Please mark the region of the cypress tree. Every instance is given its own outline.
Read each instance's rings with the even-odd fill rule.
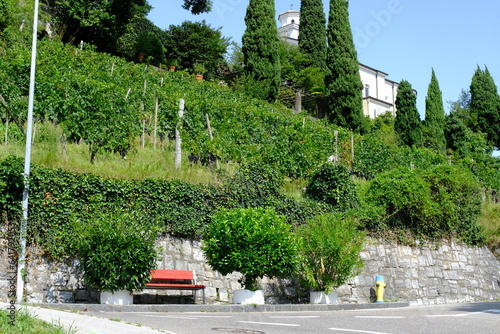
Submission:
[[[402,80],[398,88],[395,104],[396,104],[396,116],[394,125],[395,131],[398,135],[400,144],[410,146],[408,147],[417,146],[421,146],[422,140],[422,134],[420,117],[416,105],[416,95],[412,88],[411,84],[407,80]]]
[[[322,0],[302,0],[300,10],[300,33],[298,39],[299,50],[304,54],[308,55],[310,62],[310,66],[322,69],[326,69],[326,20]]]
[[[353,41],[352,32],[350,26],[347,0],[330,0],[330,6],[327,33],[328,46],[327,49],[327,61],[328,73],[325,80],[325,94],[326,102],[329,114],[329,120],[333,123],[350,129],[357,132],[361,130],[364,117],[362,103],[362,92],[363,86],[360,77],[357,56]]]
[[[279,88],[281,84],[281,71],[279,57],[279,40],[275,18],[275,8],[273,0],[250,0],[247,10],[245,18],[246,29],[242,38],[242,52],[244,57],[245,75],[245,85],[247,92],[255,97],[272,101],[276,100],[279,94]]]
[[[438,81],[435,74],[434,69],[432,69],[431,81],[428,88],[427,96],[425,102],[426,109],[425,120],[423,123],[424,146],[430,148],[434,149],[444,154],[446,147],[446,142],[444,134],[445,114],[442,97],[442,93],[440,89]]]
[[[476,132],[481,132],[485,133],[488,141],[491,145],[500,148],[500,98],[498,94],[497,87],[487,68],[483,71],[478,67],[471,81],[470,89],[471,99],[470,103],[471,125],[472,130]]]

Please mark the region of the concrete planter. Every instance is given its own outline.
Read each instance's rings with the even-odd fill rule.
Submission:
[[[262,290],[251,291],[246,289],[243,289],[239,290],[235,290],[233,293],[233,304],[239,304],[246,305],[251,304],[260,305],[264,305],[265,303],[264,295]]]
[[[337,292],[332,292],[329,294],[327,294],[323,291],[311,291],[310,294],[310,303],[313,304],[337,304],[338,302],[338,296]]]
[[[101,304],[124,305],[132,305],[133,303],[133,296],[130,291],[126,290],[121,290],[117,291],[113,292],[115,293],[109,292],[101,292],[100,295],[100,302]]]

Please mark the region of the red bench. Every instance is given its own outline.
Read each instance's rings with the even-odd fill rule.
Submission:
[[[162,270],[159,269],[155,270],[151,270],[151,281],[146,284],[146,289],[157,289],[180,290],[189,290],[193,291],[193,296],[196,303],[196,291],[202,290],[203,294],[203,304],[205,304],[205,285],[196,284],[195,272],[190,270]]]

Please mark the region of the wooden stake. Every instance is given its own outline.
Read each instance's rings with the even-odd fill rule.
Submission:
[[[159,105],[158,96],[156,96],[155,101],[155,106],[154,123],[154,130],[153,139],[154,137],[153,145],[154,149],[156,149],[157,135],[157,125],[158,113]]]
[[[212,132],[209,118],[208,114],[205,114],[206,118],[207,126],[210,140],[213,141],[213,136]],[[219,169],[219,164],[217,156],[215,156],[216,169]]]
[[[144,148],[145,146],[145,120],[142,121],[143,124],[141,138],[141,148]],[[144,114],[144,104],[142,100],[140,106],[141,106],[141,110],[143,116]]]
[[[175,167],[176,169],[180,169],[181,165],[181,142],[180,129],[182,126],[182,121],[184,110],[184,103],[185,103],[184,99],[180,99],[179,104],[179,108],[178,115],[179,119],[175,130]]]

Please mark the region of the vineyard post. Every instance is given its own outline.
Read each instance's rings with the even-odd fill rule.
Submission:
[[[338,158],[338,130],[334,130],[335,142],[334,140],[335,151],[334,160],[333,160],[335,164],[337,164]]]
[[[206,118],[207,126],[210,140],[213,141],[213,136],[212,132],[209,118],[208,114],[205,114]],[[216,155],[215,157],[216,169],[218,169],[220,168],[219,165],[218,157]]]
[[[5,145],[8,145],[8,137],[9,119],[9,108],[5,100],[1,94],[0,95],[0,102],[2,103],[6,110],[6,115],[5,132],[5,142],[4,140]]]
[[[178,116],[179,117],[175,130],[175,167],[176,169],[180,169],[181,165],[181,142],[180,129],[182,126],[182,120],[184,112],[184,103],[185,103],[184,99],[180,99],[179,103],[179,107]]]
[[[351,170],[354,170],[354,136],[355,135],[351,134]]]
[[[158,96],[156,96],[155,99],[155,106],[154,123],[154,132],[153,136],[154,138],[153,145],[154,149],[156,149],[157,137],[157,125],[158,113],[159,105]]]

